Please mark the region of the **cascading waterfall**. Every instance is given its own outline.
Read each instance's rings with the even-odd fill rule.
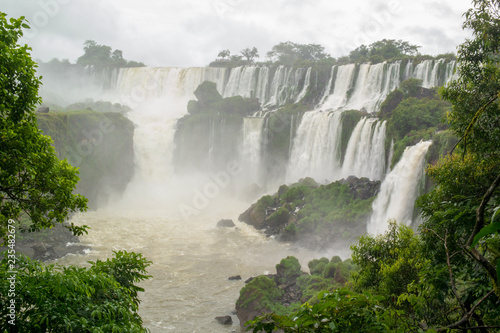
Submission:
[[[347,109],[365,110],[370,113],[376,111],[387,95],[393,90],[399,86],[400,61],[389,64],[385,63],[373,64],[362,64],[360,67],[353,93],[347,104],[342,108]]]
[[[333,69],[331,74],[332,76],[331,80],[330,85],[333,84],[333,91],[324,101],[321,107],[327,110],[337,110],[343,107],[347,102],[347,95],[351,87],[354,75],[355,65],[350,63],[349,65],[339,66],[337,70],[337,75],[333,79],[334,73]]]
[[[307,70],[305,77],[304,84],[302,89],[298,96],[296,97],[295,102],[296,103],[300,102],[301,99],[304,98],[307,92],[310,85],[311,71],[312,68],[310,66]]]
[[[342,127],[341,118],[341,112],[325,112],[317,110],[305,113],[299,126],[294,140],[286,177],[287,182],[291,182],[296,181],[303,177],[312,177],[320,182],[336,179],[337,175],[340,170],[339,159],[340,150],[339,150]]]
[[[352,175],[359,177],[367,177],[373,180],[382,180],[385,169],[385,121],[381,122],[371,118],[362,118],[355,127],[350,137],[347,147],[342,168],[342,176],[345,177]]]
[[[418,143],[417,145],[406,148],[400,160],[382,182],[380,191],[373,203],[373,213],[367,227],[367,233],[376,234],[382,233],[387,230],[387,220],[394,219],[400,223],[411,226],[415,200],[419,193],[419,186],[423,178],[423,167],[425,160],[425,156],[432,142],[427,141]]]
[[[264,117],[245,117],[243,124],[243,140],[241,152],[241,159],[244,170],[243,173],[251,182],[260,186],[262,185],[261,178],[261,164],[262,142],[262,132],[265,119]]]

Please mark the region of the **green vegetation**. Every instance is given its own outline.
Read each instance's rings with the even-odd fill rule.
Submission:
[[[87,209],[87,200],[83,197],[72,193],[78,181],[78,170],[65,161],[60,161],[51,145],[52,140],[39,132],[34,108],[40,101],[38,94],[40,81],[36,74],[36,65],[29,55],[30,48],[26,45],[20,47],[17,43],[22,34],[22,28],[27,28],[23,18],[7,20],[6,15],[0,12],[0,65],[2,69],[0,77],[0,238],[5,235],[9,219],[23,220],[26,229],[35,230],[51,227],[66,220],[69,213]],[[72,225],[68,227],[76,234],[81,234],[87,230],[85,226],[76,226]]]
[[[280,66],[278,65],[302,67],[327,65],[330,69],[332,65],[343,65],[349,63],[362,63],[366,62],[377,63],[385,61],[390,61],[401,60],[405,61],[412,60],[415,65],[424,60],[444,58],[448,62],[455,59],[455,55],[451,53],[443,54],[435,56],[426,55],[422,55],[417,51],[421,46],[414,45],[407,41],[388,39],[383,39],[367,46],[361,45],[350,52],[348,56],[344,56],[337,59],[331,57],[325,50],[324,46],[317,44],[300,44],[289,41],[276,44],[265,54],[268,61],[259,63],[257,65]],[[235,67],[255,64],[254,59],[259,57],[257,49],[254,47],[242,49],[241,54],[231,54],[230,50],[224,50],[220,51],[216,60],[212,62],[209,66],[214,67]]]
[[[500,297],[500,225],[497,214],[500,206],[500,133],[498,120],[500,116],[500,70],[498,52],[500,45],[500,21],[497,2],[477,0],[466,14],[464,27],[472,29],[473,37],[460,46],[457,59],[461,64],[458,70],[458,79],[440,91],[444,99],[451,103],[451,110],[446,113],[450,131],[440,133],[442,141],[454,135],[460,138],[454,150],[426,171],[436,185],[430,192],[420,197],[417,203],[423,214],[423,221],[416,234],[407,227],[391,223],[387,233],[377,236],[363,236],[352,248],[352,259],[359,269],[352,277],[352,290],[341,289],[321,297],[316,305],[305,304],[298,310],[286,316],[272,314],[259,317],[248,325],[256,331],[271,332],[277,328],[287,332],[465,332],[496,332],[500,326],[500,310],[498,306]],[[421,104],[418,111],[423,111],[424,119],[433,119]],[[392,94],[393,98],[404,98],[410,91]],[[410,119],[411,130],[416,131],[420,125]],[[323,263],[317,262],[315,268]]]
[[[288,41],[289,42],[282,42],[272,47],[271,51],[267,52],[267,57],[273,61],[275,61],[282,65],[286,65],[290,66],[303,61],[313,62],[320,61],[331,57],[324,51],[324,47],[318,44],[299,44]]]
[[[97,67],[143,67],[146,66],[142,63],[134,61],[128,61],[123,58],[123,52],[117,49],[111,52],[112,48],[108,46],[104,45],[99,45],[93,40],[88,40],[84,42],[84,54],[77,59],[77,64],[79,65],[86,66],[91,65]]]
[[[115,257],[104,261],[91,262],[91,266],[87,268],[72,266],[66,267],[54,265],[46,265],[19,254],[17,256],[15,303],[11,303],[9,263],[7,252],[0,264],[0,331],[11,332],[13,327],[19,332],[147,332],[138,313],[139,302],[138,293],[145,290],[135,284],[151,277],[145,271],[151,263],[138,254],[120,251],[114,253]],[[9,313],[15,313],[15,326],[8,323],[12,318]],[[10,304],[14,305],[15,312],[9,311]]]
[[[65,107],[64,110],[71,111],[75,111],[86,110],[102,112],[109,112],[125,114],[131,111],[131,108],[125,105],[122,105],[118,103],[112,103],[108,101],[93,101],[92,99],[88,99],[83,102],[74,103]]]
[[[350,52],[349,57],[350,61],[354,63],[363,62],[368,62],[377,63],[389,60],[401,58],[407,56],[412,56],[418,54],[418,49],[420,46],[413,45],[406,41],[398,40],[390,40],[385,39],[373,43],[368,46],[362,45]]]
[[[79,167],[79,175],[81,180],[76,187],[76,191],[89,199],[89,206],[95,208],[106,201],[106,196],[112,192],[122,192],[132,177],[134,172],[133,143],[134,126],[131,121],[121,114],[112,112],[106,113],[84,110],[82,111],[65,111],[59,112],[37,113],[38,119],[38,126],[44,134],[50,136],[59,158],[67,160],[73,167]],[[113,106],[104,103],[102,105]]]
[[[375,297],[368,293],[362,294],[358,294],[348,289],[338,289],[331,293],[325,292],[318,295],[318,302],[313,305],[305,303],[296,311],[289,315],[270,314],[259,317],[255,320],[248,323],[248,328],[253,330],[254,333],[261,332],[271,333],[281,329],[284,333],[299,332],[347,332],[366,333],[387,332],[387,326],[382,323],[384,315],[379,304],[380,297]]]
[[[0,237],[7,248],[0,263],[0,331],[8,332],[147,332],[138,313],[139,300],[137,293],[144,290],[135,284],[148,278],[146,270],[150,263],[139,254],[123,252],[115,252],[115,258],[92,263],[88,269],[75,266],[63,267],[43,264],[32,260],[17,252],[15,246],[16,235],[20,232],[47,229],[65,221],[70,213],[87,209],[87,198],[72,193],[78,181],[78,171],[65,160],[59,160],[52,144],[68,144],[65,140],[70,137],[68,130],[78,128],[83,130],[72,137],[85,136],[86,122],[92,122],[94,117],[89,111],[71,127],[67,121],[76,120],[78,114],[59,114],[45,113],[40,126],[55,130],[63,139],[59,142],[43,135],[39,129],[34,107],[41,101],[38,95],[40,80],[36,75],[36,65],[30,57],[28,46],[21,46],[16,43],[22,35],[22,28],[29,28],[23,18],[7,20],[6,14],[0,12],[0,128]],[[113,122],[100,123],[100,132],[90,132],[81,146],[93,149],[101,144],[105,145],[104,135],[112,129]],[[67,227],[76,235],[86,234],[88,227],[71,225]],[[124,118],[119,114],[107,114],[110,118],[118,116]]]
[[[75,67],[82,68],[86,66],[92,66],[97,69],[117,68],[136,67],[145,67],[144,63],[131,60],[127,60],[123,58],[123,52],[117,49],[113,51],[110,46],[97,44],[94,40],[88,40],[84,42],[83,47],[84,54],[78,58],[75,64],[73,64],[67,59],[60,60],[55,58],[45,63],[40,62],[40,67],[43,69],[50,69],[51,72],[61,72],[63,73],[69,69]]]
[[[301,303],[308,301],[312,303],[317,303],[317,293],[326,290],[334,290],[345,286],[351,273],[356,267],[348,260],[343,261],[336,255],[330,260],[324,257],[319,260],[315,259],[309,262],[310,274],[305,273],[301,271],[301,266],[297,259],[291,255],[283,259],[276,266],[277,275],[259,276],[248,282],[240,292],[240,296],[236,304],[237,308],[247,309],[251,311],[257,310],[262,313],[273,312],[282,315],[291,313],[299,308]],[[285,290],[295,287],[294,292],[298,298],[298,301],[287,306],[284,304],[287,297]]]
[[[312,178],[306,178],[290,186],[282,185],[274,196],[265,195],[261,198],[244,213],[240,216],[240,220],[249,223],[259,229],[268,228],[265,233],[278,234],[286,240],[300,240],[312,235],[321,239],[315,242],[315,246],[320,246],[322,242],[342,241],[352,240],[366,230],[366,221],[372,211],[371,205],[375,197],[375,193],[379,186],[378,182],[370,182],[367,178],[359,179],[354,178],[349,181],[338,181],[325,185],[319,186]]]
[[[387,120],[387,127],[386,148],[389,148],[391,140],[394,144],[394,152],[391,164],[392,167],[398,162],[404,151],[407,146],[414,145],[421,140],[432,140],[441,130],[445,130],[448,126],[444,123],[446,114],[450,108],[450,104],[441,99],[435,90],[423,88],[421,80],[411,78],[401,83],[400,87],[389,94],[382,104],[379,112],[379,116],[383,120]],[[434,161],[448,151],[442,147],[450,147],[450,142],[455,142],[453,135],[441,135],[439,140],[434,141],[440,145],[434,145],[434,152],[440,151],[441,155],[431,157]],[[449,141],[442,141],[446,138]]]

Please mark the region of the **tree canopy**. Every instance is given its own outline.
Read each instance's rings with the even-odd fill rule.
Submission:
[[[40,78],[36,76],[36,64],[29,55],[30,48],[26,45],[22,46],[17,43],[22,34],[22,29],[28,27],[23,18],[8,20],[5,13],[0,13],[0,66],[2,70],[0,74],[0,221],[0,238],[5,234],[9,218],[20,221],[24,229],[36,230],[50,227],[65,220],[70,212],[85,210],[87,201],[84,197],[72,193],[78,181],[78,171],[67,162],[59,160],[49,138],[41,134],[38,128],[34,108],[40,101],[38,90],[41,84]],[[85,227],[70,226],[74,233],[79,234],[85,231]]]
[[[84,54],[77,59],[77,64],[86,66],[87,65],[91,65],[99,67],[143,67],[146,66],[142,63],[134,61],[128,61],[123,58],[123,52],[117,49],[113,51],[111,47],[109,46],[97,44],[94,40],[87,40],[84,43],[83,51],[84,49]]]
[[[331,56],[325,52],[324,47],[318,44],[299,44],[288,41],[286,42],[282,42],[274,46],[266,55],[269,59],[280,62],[285,65],[292,65],[297,62],[302,61],[317,61],[325,59]]]
[[[149,332],[143,326],[142,318],[138,315],[139,303],[138,292],[145,291],[136,283],[150,278],[145,269],[152,263],[138,254],[119,251],[114,253],[114,257],[103,261],[90,262],[90,267],[86,268],[74,266],[45,265],[22,255],[17,255],[15,303],[11,303],[10,286],[9,260],[5,257],[0,262],[0,332],[30,332],[34,333],[57,332],[132,332],[136,333]],[[8,322],[12,320],[10,308],[15,306],[15,326]]]
[[[368,46],[362,45],[350,52],[349,57],[352,62],[364,62],[368,61],[375,62],[379,62],[390,59],[405,56],[412,56],[417,54],[419,46],[410,44],[409,42],[400,40],[392,40],[385,39],[373,43]]]

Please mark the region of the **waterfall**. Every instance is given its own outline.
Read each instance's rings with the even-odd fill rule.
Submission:
[[[400,223],[411,225],[415,201],[419,193],[419,186],[423,177],[424,172],[423,168],[426,153],[432,142],[427,141],[418,143],[417,145],[406,148],[400,160],[393,169],[386,177],[382,183],[380,191],[373,203],[373,213],[367,227],[367,232],[374,234],[382,233],[387,230],[387,220],[394,219]]]
[[[399,75],[400,61],[391,64],[381,63],[373,65],[371,64],[361,64],[360,69],[352,95],[344,109],[348,109],[365,110],[370,113],[376,111],[387,95],[399,85]]]
[[[304,84],[302,89],[298,96],[296,97],[295,102],[296,103],[300,102],[301,99],[304,98],[307,92],[310,85],[311,69],[311,67],[310,66],[307,70],[305,77]]]
[[[262,132],[265,119],[264,117],[245,117],[243,124],[243,140],[241,152],[241,159],[243,167],[243,172],[247,180],[260,186],[262,185],[261,176],[261,164],[262,142]]]
[[[443,66],[445,59],[441,59],[437,60],[425,60],[420,63],[415,67],[413,77],[422,80],[422,86],[425,88],[431,88],[442,84],[447,82],[447,80],[451,77],[453,70],[450,71],[446,70],[444,78],[440,77],[439,72],[440,67]],[[448,63],[446,67],[454,66],[455,62],[454,61]]]
[[[385,169],[385,129],[386,123],[373,119],[362,118],[355,127],[350,137],[347,147],[342,168],[342,176],[345,177],[352,175],[359,177],[367,177],[373,180],[378,180],[382,179]]]
[[[287,182],[292,182],[304,177],[311,177],[321,182],[327,180],[331,181],[335,179],[340,170],[339,159],[340,150],[339,149],[342,128],[341,117],[341,112],[324,112],[318,110],[305,113],[299,126],[294,140],[286,175]]]
[[[224,85],[225,69],[208,67],[204,68],[178,68],[160,67],[156,68],[142,67],[137,68],[125,68],[121,69],[118,75],[114,90],[110,91],[110,100],[114,100],[127,105],[133,108],[145,102],[149,102],[152,100],[160,100],[172,107],[174,103],[176,108],[183,114],[186,112],[186,107],[187,103],[190,99],[194,99],[194,90],[204,81],[210,81],[215,82],[219,91],[222,91]]]
[[[332,81],[334,86],[332,94],[327,97],[324,101],[321,107],[327,110],[337,110],[341,108],[346,105],[347,101],[347,95],[351,87],[354,75],[355,65],[353,64],[338,66],[337,74],[335,78],[333,76],[333,69],[332,72]]]

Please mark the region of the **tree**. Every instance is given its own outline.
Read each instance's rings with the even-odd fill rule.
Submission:
[[[117,49],[111,52],[112,48],[110,46],[102,45],[97,44],[94,40],[88,40],[84,42],[84,54],[77,59],[77,64],[85,66],[106,67],[142,67],[146,66],[143,63],[134,61],[128,61],[123,58],[123,52]]]
[[[77,64],[82,65],[94,65],[96,66],[109,65],[111,61],[111,47],[104,45],[98,45],[95,41],[91,40],[84,41],[84,55],[80,56],[77,60]]]
[[[56,265],[45,265],[22,255],[17,255],[17,265],[15,279],[15,299],[10,295],[11,283],[11,276],[8,257],[3,258],[0,262],[0,332],[31,332],[35,333],[56,332],[146,332],[141,318],[138,314],[139,304],[138,292],[145,291],[135,284],[151,277],[147,275],[146,268],[152,263],[138,254],[120,251],[114,253],[114,258],[103,261],[90,262],[91,266],[87,269],[75,266],[64,267]],[[13,318],[10,313],[15,313],[14,325],[8,322]],[[10,311],[13,306],[15,311]]]
[[[83,197],[72,193],[78,181],[78,171],[67,162],[58,159],[50,138],[43,135],[38,129],[34,108],[40,101],[38,91],[41,81],[36,75],[36,64],[29,55],[30,48],[26,45],[22,46],[17,44],[18,40],[22,35],[22,28],[29,28],[24,22],[24,17],[7,20],[6,14],[0,13],[0,65],[2,69],[0,76],[0,237],[5,236],[9,219],[22,221],[21,229],[37,230],[43,228],[49,228],[66,220],[69,213],[87,209],[87,200]],[[76,234],[84,233],[87,228],[72,225],[68,227]]]
[[[223,50],[219,52],[218,57],[223,58],[221,59],[229,58],[231,54],[230,55],[230,51],[226,49],[227,50]]]
[[[288,41],[289,42],[282,42],[274,46],[273,46],[272,50],[267,53],[267,57],[272,60],[277,61],[285,65],[292,65],[299,61],[317,61],[331,57],[328,54],[324,52],[324,47],[318,44],[299,44]]]
[[[364,294],[359,294],[347,289],[339,289],[332,292],[319,293],[318,300],[314,305],[305,303],[296,311],[289,315],[282,315],[270,314],[258,317],[254,320],[248,323],[249,327],[254,333],[261,332],[270,333],[280,331],[287,333],[298,332],[305,333],[328,332],[351,332],[364,333],[389,332],[388,327],[385,323],[384,313],[384,309],[379,305],[380,297],[375,297],[368,293]]]
[[[375,62],[379,62],[399,57],[416,55],[420,46],[410,44],[409,42],[400,40],[390,40],[385,39],[373,43],[368,46],[362,45],[350,52],[349,57],[351,62],[364,62],[368,61]]]
[[[253,63],[253,61],[254,59],[259,57],[258,51],[256,47],[251,48],[253,49],[247,48],[245,48],[245,49],[241,51],[241,53],[246,59],[249,63]]]
[[[459,47],[457,60],[460,65],[457,70],[458,78],[441,90],[442,97],[453,105],[447,116],[451,129],[461,138],[453,154],[428,170],[437,186],[428,194],[418,200],[425,219],[421,228],[428,255],[435,264],[435,270],[445,270],[449,275],[447,293],[454,306],[441,330],[475,328],[484,332],[489,327],[499,328],[499,315],[498,300],[500,296],[499,280],[500,266],[500,238],[498,234],[499,226],[493,217],[500,204],[500,108],[499,100],[500,88],[500,61],[498,54],[500,47],[500,3],[495,0],[473,0],[474,7],[466,12],[464,27],[472,30],[473,38],[467,40]]]

